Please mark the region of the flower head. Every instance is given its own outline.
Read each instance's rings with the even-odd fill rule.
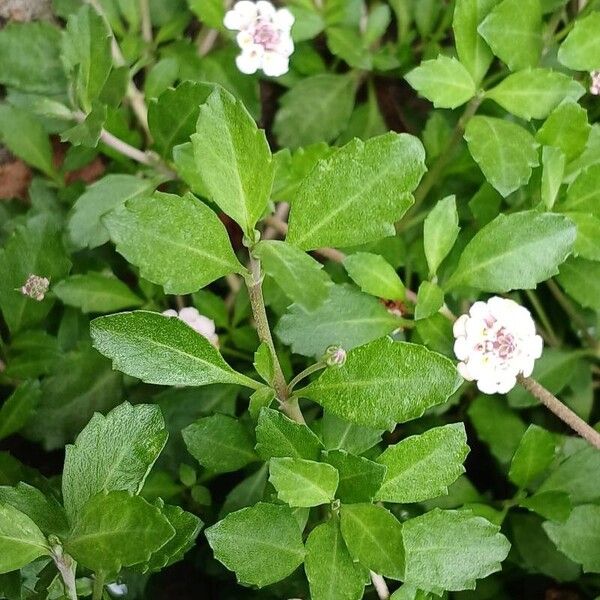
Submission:
[[[240,71],[247,74],[252,74],[261,68],[266,75],[275,77],[285,74],[289,68],[289,58],[293,52],[294,47],[291,35],[291,28],[294,22],[294,17],[288,9],[276,9],[269,1],[261,0],[255,3],[248,0],[240,0],[234,5],[233,9],[227,12],[224,19],[224,24],[228,29],[238,31],[236,39],[242,52],[236,59],[236,63]]]
[[[590,93],[594,95],[600,95],[600,70],[590,72],[590,77],[591,75]]]
[[[198,333],[207,339],[214,346],[218,348],[219,342],[214,321],[203,315],[201,315],[197,309],[193,307],[184,307],[178,312],[172,309],[167,310],[162,313],[163,315],[171,317],[177,317],[188,325]]]
[[[515,386],[517,374],[528,376],[532,373],[535,360],[541,356],[543,344],[541,337],[536,335],[535,324],[528,310],[511,300],[498,297],[493,297],[486,302],[479,301],[472,305],[468,314],[464,314],[455,322],[453,331],[456,339],[454,347],[455,356],[459,359],[458,370],[463,378],[470,381],[476,381],[480,391],[487,394],[506,393]]]
[[[324,358],[325,361],[328,366],[342,366],[346,363],[347,354],[345,350],[340,346],[329,346],[326,351]]]
[[[50,282],[48,278],[32,274],[30,274],[23,286],[18,290],[24,295],[37,301],[41,301],[44,299],[45,295],[49,288]]]

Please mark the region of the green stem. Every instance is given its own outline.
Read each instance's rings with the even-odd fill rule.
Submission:
[[[105,577],[103,573],[96,573],[94,579],[92,600],[102,600],[105,580]]]
[[[320,361],[308,367],[301,372],[292,379],[288,386],[288,394],[290,394],[296,385],[301,381],[313,373],[323,369],[327,367],[327,363]]]

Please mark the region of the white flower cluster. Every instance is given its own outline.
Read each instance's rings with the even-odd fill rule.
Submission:
[[[22,294],[39,302],[43,300],[49,288],[50,282],[48,278],[40,276],[31,273],[23,285],[19,290]]]
[[[207,339],[214,346],[218,349],[219,343],[218,335],[216,333],[216,327],[214,321],[203,315],[201,315],[197,309],[193,307],[184,307],[178,312],[172,309],[168,309],[161,314],[171,317],[177,317],[188,325],[198,333]]]
[[[294,17],[288,9],[276,9],[269,1],[261,0],[255,3],[248,0],[241,0],[225,15],[224,22],[225,27],[239,32],[236,38],[238,44],[242,52],[236,59],[236,63],[240,71],[246,74],[252,74],[261,69],[268,76],[276,77],[285,74],[289,68],[289,58],[293,52],[294,46],[291,36],[291,28],[294,22]]]
[[[590,88],[590,93],[594,95],[600,95],[600,70],[590,72],[591,81]]]
[[[463,378],[470,381],[476,381],[480,391],[487,394],[506,393],[515,386],[517,375],[530,376],[533,370],[535,360],[541,356],[543,344],[542,338],[536,334],[535,324],[529,311],[512,300],[497,297],[493,297],[486,302],[475,302],[471,307],[468,314],[464,314],[454,323],[454,335],[456,339],[454,347],[455,356],[459,359],[458,370]]]

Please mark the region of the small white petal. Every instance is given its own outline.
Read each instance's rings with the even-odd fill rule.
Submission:
[[[242,17],[238,12],[234,10],[229,10],[225,15],[223,22],[224,26],[228,29],[233,30],[239,30],[243,28],[243,21]]]
[[[468,314],[463,314],[454,322],[453,327],[453,331],[454,337],[466,336],[466,330],[465,326],[469,318]]]
[[[170,309],[163,311],[163,315],[171,317],[177,317],[178,315],[177,311],[176,311],[172,309]]]
[[[262,62],[262,69],[266,76],[277,77],[286,73],[289,69],[289,60],[286,56],[273,52],[265,52]]]
[[[262,61],[262,55],[254,47],[249,50],[244,50],[241,54],[236,57],[236,65],[241,72],[245,74],[253,74],[261,67]]]
[[[292,55],[294,51],[294,44],[292,38],[288,35],[282,36],[278,45],[277,44],[276,52],[282,55],[288,57]]]
[[[259,0],[256,4],[256,8],[259,15],[264,18],[272,18],[276,15],[276,10],[273,4],[265,0]]]
[[[525,358],[521,361],[520,368],[520,372],[524,377],[528,377],[532,374],[534,367],[534,362],[535,362],[533,358]]]
[[[483,378],[477,380],[477,387],[482,393],[490,395],[494,394],[498,392],[498,388],[497,384],[495,380],[490,378],[489,379]]]
[[[245,31],[241,31],[236,35],[236,40],[239,47],[243,50],[250,49],[254,44],[254,38],[249,32]]]
[[[273,18],[273,22],[276,27],[282,31],[290,31],[294,23],[295,19],[294,15],[286,8],[281,9],[277,10]]]
[[[528,347],[528,351],[531,357],[536,359],[541,357],[543,350],[543,340],[540,335],[535,335],[529,342]]]
[[[475,318],[482,319],[489,314],[490,311],[486,303],[482,301],[476,301],[471,307],[469,311],[470,316]]]
[[[458,360],[464,360],[468,359],[471,352],[471,348],[467,341],[465,337],[459,337],[455,340],[454,347],[454,354]]]
[[[507,393],[515,387],[516,383],[516,377],[512,375],[507,375],[497,382],[497,393],[503,394]]]
[[[472,376],[469,369],[468,364],[467,364],[463,362],[459,362],[457,365],[457,369],[462,378],[468,381],[473,381],[474,378]]]

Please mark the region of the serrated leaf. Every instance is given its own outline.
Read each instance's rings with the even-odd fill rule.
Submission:
[[[588,260],[581,258],[570,258],[561,265],[559,274],[557,278],[562,288],[575,300],[582,306],[593,310],[600,311],[600,262]]]
[[[329,290],[330,280],[326,272],[322,270],[322,265],[306,253],[286,242],[273,240],[262,240],[253,249],[253,254],[260,259],[266,273],[274,279],[289,298],[303,308],[309,311],[317,309],[327,297]]]
[[[254,449],[254,441],[246,428],[238,419],[222,414],[216,414],[198,420],[184,429],[182,433],[184,441],[188,450],[205,468],[218,473],[229,472],[238,470],[257,459]]]
[[[346,256],[343,262],[345,268],[349,275],[361,289],[362,291],[371,295],[385,299],[400,300],[405,298],[405,288],[400,278],[393,267],[381,255],[364,252],[357,252]]]
[[[390,429],[398,422],[404,422],[419,417],[429,408],[445,401],[455,390],[460,380],[453,364],[450,360],[419,345],[405,342],[395,342],[385,337],[350,351],[344,366],[327,369],[316,381],[299,391],[300,395],[315,400],[327,410],[349,421],[368,426]]]
[[[329,464],[298,458],[280,457],[269,459],[269,480],[276,490],[278,498],[292,507],[311,507],[332,502],[338,485],[339,477],[337,470]]]
[[[577,103],[568,101],[560,104],[548,117],[542,126],[537,132],[536,139],[539,143],[549,146],[553,146],[561,149],[569,162],[579,156],[584,149],[590,133],[591,127],[588,122],[586,110]]]
[[[147,311],[134,311],[96,318],[90,325],[94,347],[113,361],[113,367],[145,382],[163,385],[186,385],[195,386],[213,383],[230,383],[248,386],[255,389],[259,384],[232,369],[224,360],[217,350],[209,341],[178,318]]]
[[[360,600],[363,596],[365,581],[364,573],[359,565],[354,562],[346,547],[340,531],[339,523],[335,518],[314,528],[308,537],[306,543],[305,569],[310,589],[311,599],[316,600]]]
[[[403,524],[403,532],[406,566],[405,581],[421,589],[439,594],[443,590],[456,591],[475,588],[476,580],[483,578],[499,570],[510,549],[510,543],[499,531],[499,527],[482,518],[467,511],[446,511],[435,509],[423,515],[412,519]]]
[[[324,411],[321,427],[324,445],[327,450],[344,450],[355,455],[359,455],[365,452],[380,442],[383,434],[382,430],[362,426],[342,419],[333,414],[328,411]]]
[[[600,40],[598,34],[600,27],[600,12],[595,11],[581,19],[575,20],[573,28],[559,48],[558,59],[562,64],[573,70],[588,71],[592,71],[600,68]]]
[[[572,510],[572,506],[568,493],[557,491],[549,491],[547,492],[540,492],[526,498],[519,503],[519,506],[528,509],[549,520],[560,522],[566,521]]]
[[[284,505],[274,505],[260,502],[253,506],[231,513],[224,519],[207,529],[205,533],[209,544],[213,550],[216,559],[223,563],[228,569],[234,571],[239,582],[262,587],[281,580],[288,576],[303,562],[305,554],[300,528],[290,508]]]
[[[434,108],[455,108],[465,103],[476,94],[476,84],[468,70],[456,58],[440,55],[435,59],[424,61],[404,77],[412,87],[423,96],[433,102]]]
[[[404,554],[402,525],[389,511],[382,507],[370,504],[344,504],[341,508],[341,529],[344,540],[352,557],[362,565],[377,573],[396,580],[402,580],[404,576]]]
[[[25,381],[18,385],[9,397],[5,400],[0,409],[0,440],[17,432],[25,426],[33,414],[40,401],[41,395],[40,385],[38,381]]]
[[[537,145],[532,135],[522,127],[514,123],[492,117],[476,116],[471,119],[467,125],[464,137],[468,144],[469,150],[474,159],[478,164],[489,183],[505,197],[525,184],[529,181],[533,167],[538,166],[538,158]]]
[[[466,246],[462,253],[456,270],[444,286],[446,290],[461,286],[467,286],[491,292],[504,292],[514,289],[533,289],[540,282],[550,278],[558,272],[558,266],[563,263],[572,250],[577,231],[572,221],[561,215],[531,211],[525,211],[507,215],[501,214],[477,233]]]
[[[512,71],[536,66],[540,58],[542,47],[542,15],[539,0],[504,0],[496,5],[479,26],[478,31],[489,45],[495,55],[505,62]],[[514,18],[517,13],[519,18]]]
[[[260,412],[256,429],[256,451],[262,459],[267,460],[273,457],[282,457],[301,458],[309,460],[317,460],[323,447],[322,443],[307,425],[294,422],[279,411],[264,407]]]
[[[425,156],[423,147],[418,139],[407,134],[398,134],[390,132],[363,142],[355,139],[344,146],[330,157],[319,161],[300,187],[290,213],[287,241],[305,250],[328,246],[341,247],[364,243],[395,234],[394,222],[400,219],[413,202],[412,194],[425,170],[424,161]]]
[[[569,185],[565,202],[556,207],[562,211],[581,212],[590,213],[600,217],[600,164],[591,166],[580,173],[573,182]]]
[[[390,446],[377,458],[377,462],[385,466],[387,470],[382,484],[376,496],[376,500],[402,503],[419,502],[448,493],[448,487],[465,471],[463,463],[469,451],[465,429],[462,422],[433,428],[420,435],[411,436],[394,445]]]
[[[454,245],[460,229],[458,215],[456,207],[456,199],[453,195],[440,200],[429,213],[424,222],[424,237],[423,242],[430,275],[435,275],[439,266],[446,257]]]
[[[264,132],[258,129],[254,120],[246,110],[241,102],[221,88],[216,88],[200,108],[195,133],[191,136],[196,164],[200,178],[211,200],[240,225],[245,233],[250,236],[258,219],[262,216],[270,196],[274,174],[274,168],[270,151]]]
[[[419,286],[416,305],[414,315],[416,321],[427,318],[438,312],[442,307],[444,303],[444,292],[438,285],[428,281],[423,281]]]
[[[91,497],[82,507],[80,512],[65,543],[65,549],[79,564],[95,571],[115,575],[123,568],[148,561],[152,554],[164,546],[175,534],[175,530],[159,509],[138,496],[133,496],[125,491],[113,491],[108,493],[104,492]]]
[[[139,267],[141,276],[164,287],[165,291],[172,294],[185,294],[195,292],[217,279],[231,273],[242,273],[244,268],[235,256],[225,227],[214,211],[190,194],[179,196],[157,192],[152,196],[131,199],[119,210],[113,212],[102,220],[118,250],[130,263]]]
[[[557,443],[555,435],[544,429],[536,425],[530,425],[523,437],[513,457],[509,472],[509,477],[514,483],[523,488],[528,486],[551,464],[554,459],[557,447]]]
[[[96,413],[72,445],[67,445],[62,483],[64,505],[71,519],[80,513],[85,503],[92,497],[102,491],[124,490],[135,493],[139,493],[150,470],[164,446],[168,436],[160,409],[154,405],[142,404],[133,406],[125,402],[104,416]]]
[[[574,246],[573,251],[574,256],[577,256],[594,261],[600,261],[600,217],[591,214],[576,212],[568,212],[564,213],[577,226],[577,235]]]

